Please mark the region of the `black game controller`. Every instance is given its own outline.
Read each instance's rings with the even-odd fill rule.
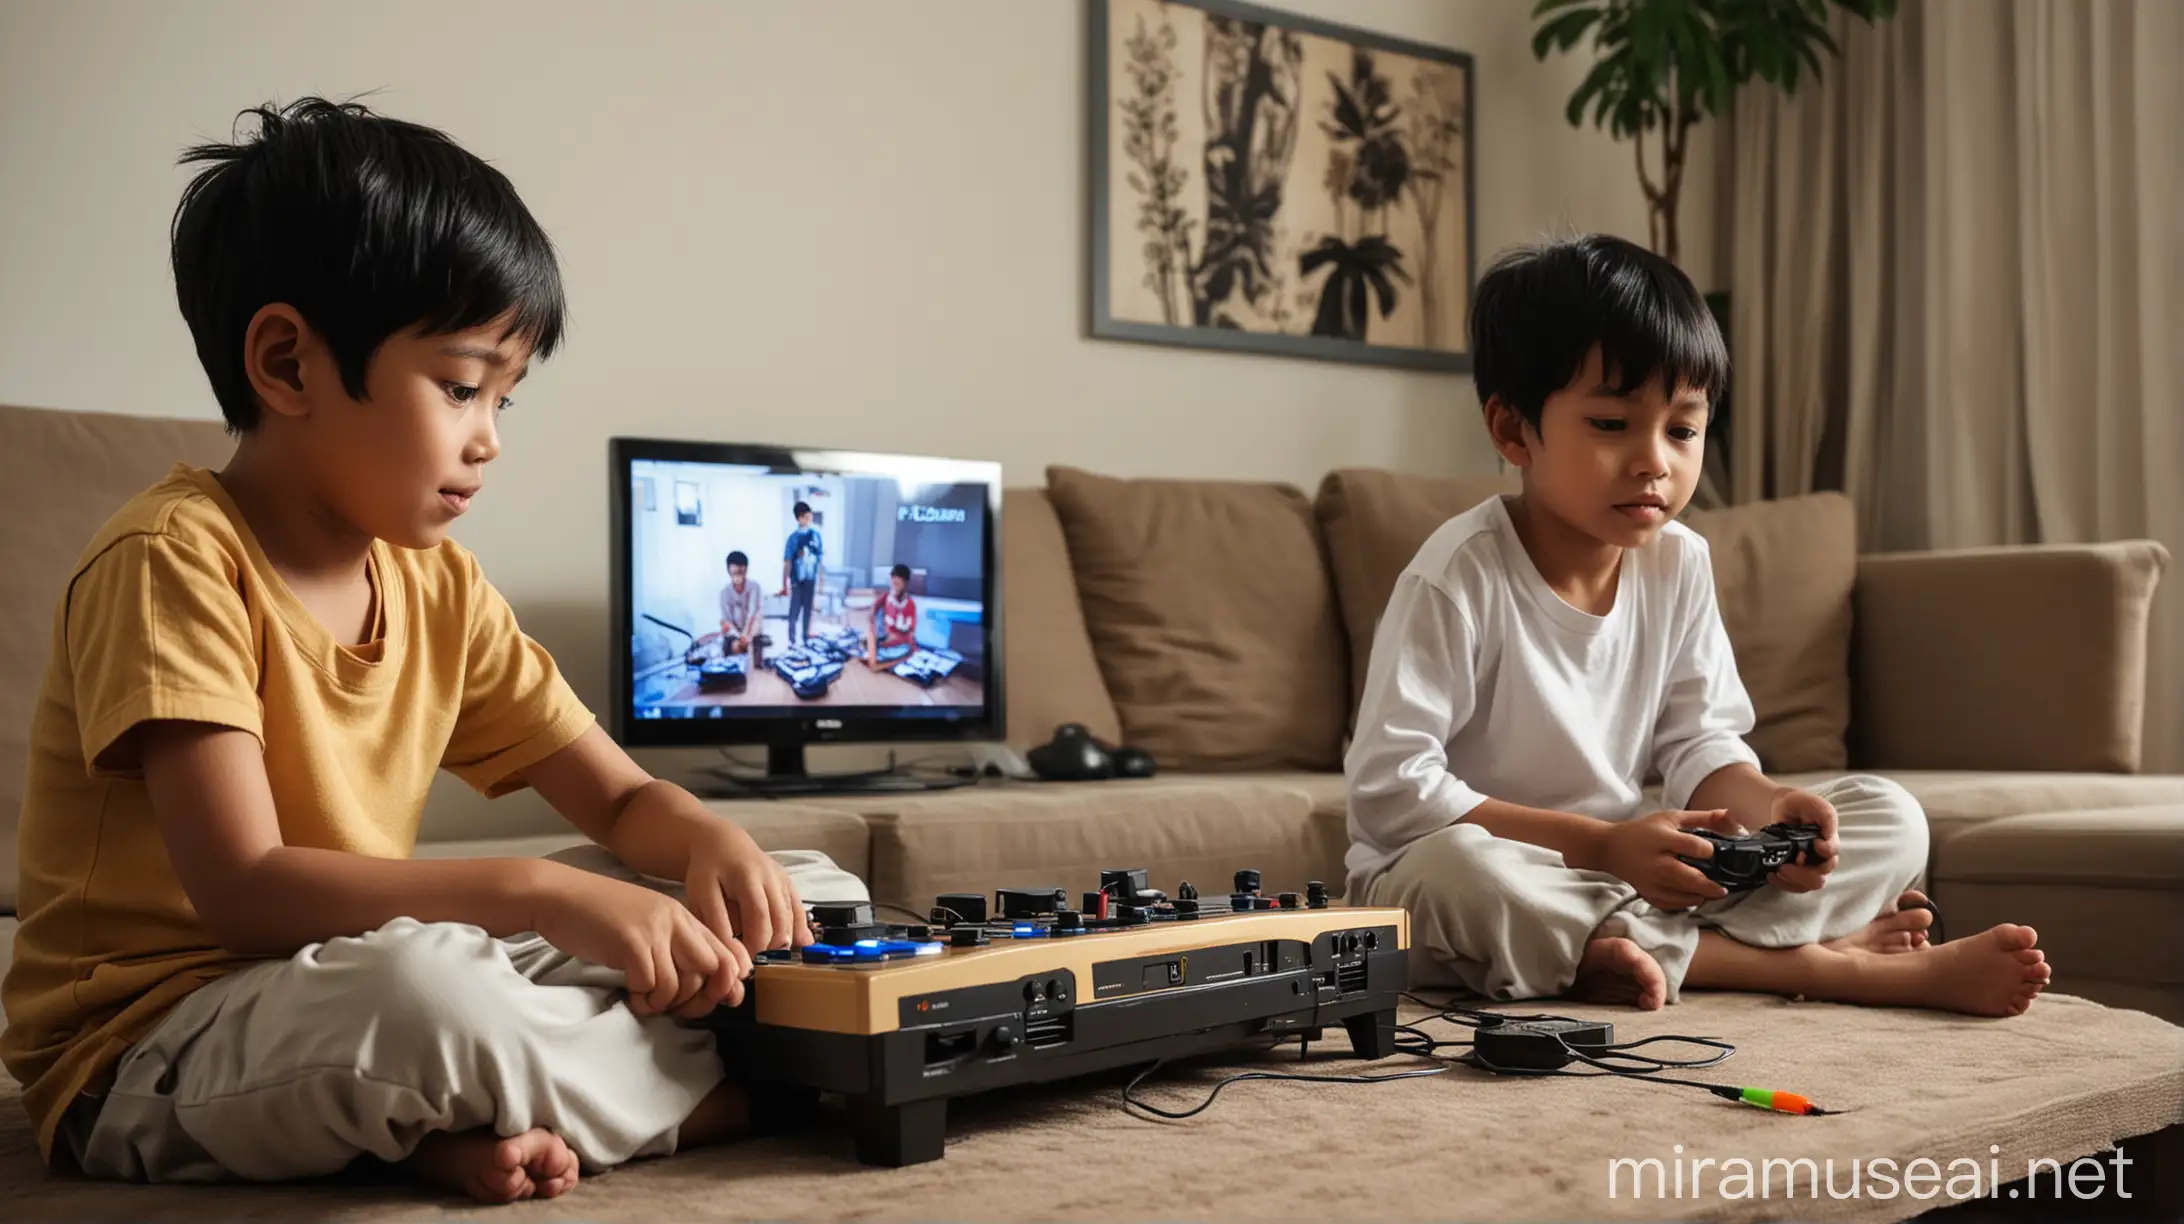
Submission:
[[[1027,751],[1026,761],[1036,775],[1044,781],[1094,781],[1112,778],[1151,778],[1157,774],[1157,763],[1150,753],[1136,748],[1110,746],[1096,739],[1087,728],[1079,724],[1065,724],[1058,728],[1050,742]]]
[[[1680,858],[1732,893],[1759,888],[1774,871],[1791,862],[1815,866],[1820,861],[1812,848],[1821,835],[1818,826],[1775,823],[1754,834],[1730,836],[1703,829],[1687,830],[1712,844],[1713,854],[1709,860],[1681,854]]]

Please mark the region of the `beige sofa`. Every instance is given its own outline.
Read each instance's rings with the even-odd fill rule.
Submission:
[[[1317,877],[1339,892],[1344,841],[1340,750],[1375,622],[1401,568],[1435,525],[1507,485],[1500,477],[1435,479],[1356,470],[1330,474],[1315,499],[1279,486],[1220,482],[1128,482],[1057,470],[1046,489],[1010,489],[1004,519],[1010,739],[1035,744],[1065,720],[1153,749],[1166,773],[1152,783],[996,787],[937,795],[720,805],[768,845],[815,845],[867,880],[877,898],[923,910],[933,894],[1019,882],[1089,889],[1100,866],[1147,865],[1159,879],[1223,880],[1236,866],[1258,866],[1270,887],[1297,889]],[[2147,606],[2168,557],[2154,542],[1858,558],[1847,501],[1827,495],[1691,517],[1713,543],[1722,613],[1760,718],[1751,740],[1771,771],[1797,781],[1858,769],[1886,773],[1921,798],[1933,826],[1932,890],[1953,930],[1968,932],[2002,919],[2034,923],[2057,966],[2056,989],[2184,1022],[2184,777],[2138,775]],[[231,446],[218,424],[0,407],[0,556],[10,580],[0,587],[0,912],[13,908],[14,837],[31,700],[44,664],[56,595],[82,545],[111,510],[180,459],[217,466]],[[437,855],[555,849],[569,837],[426,842],[419,852]]]
[[[1240,865],[1260,868],[1270,889],[1301,889],[1310,878],[1341,888],[1344,829],[1340,757],[1372,628],[1402,566],[1435,525],[1505,486],[1500,478],[1430,479],[1356,470],[1331,474],[1314,497],[1283,486],[1216,482],[1123,482],[1057,468],[1044,488],[1009,489],[1004,516],[1010,740],[1036,744],[1063,720],[1152,749],[1165,766],[1157,780],[1069,785],[1000,784],[941,794],[716,805],[770,846],[817,846],[866,880],[878,899],[922,909],[934,893],[1021,883],[1091,888],[1102,866],[1147,866],[1158,880],[1221,880]],[[1773,773],[1793,781],[1869,769],[1902,781],[1925,805],[1934,830],[1930,887],[1955,932],[2006,919],[2036,924],[2057,968],[2054,990],[2184,1021],[2184,778],[2137,775],[2147,604],[2168,557],[2152,542],[1859,558],[1847,501],[1825,496],[1692,517],[1712,542],[1723,615],[1760,719],[1751,739]],[[29,715],[60,586],[82,544],[111,510],[178,460],[217,466],[230,446],[217,424],[0,407],[0,561],[0,913],[12,907],[14,835]],[[2169,1083],[2160,1098],[2094,1119],[2056,1151],[2155,1129],[2184,1117]],[[571,835],[512,829],[506,838],[421,844],[420,854],[537,853],[570,843]],[[2115,1012],[2080,1004],[2063,1027],[2122,1023]],[[691,1201],[669,1198],[654,1208],[688,1215]],[[957,1215],[942,1196],[926,1212]]]

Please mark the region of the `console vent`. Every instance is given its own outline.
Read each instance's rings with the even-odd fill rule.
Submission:
[[[1072,1039],[1074,1012],[1065,1012],[1059,1015],[1030,1021],[1026,1027],[1026,1044],[1033,1049],[1047,1049],[1065,1044]]]
[[[1337,988],[1339,993],[1348,994],[1363,991],[1367,988],[1368,972],[1366,963],[1362,960],[1354,963],[1339,965],[1337,971]]]

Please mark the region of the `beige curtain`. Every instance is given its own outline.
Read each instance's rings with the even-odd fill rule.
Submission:
[[[1873,26],[1837,17],[1842,57],[1795,97],[1756,88],[1739,97],[1729,142],[1731,328],[1736,366],[1730,496],[1739,502],[1839,487],[1855,500],[1869,551],[2153,537],[2184,563],[2184,87],[2184,0],[1908,0],[1898,18]],[[2145,767],[2184,770],[2184,571],[2174,571],[2155,610]]]

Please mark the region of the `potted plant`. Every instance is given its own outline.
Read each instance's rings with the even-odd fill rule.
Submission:
[[[1616,139],[1630,139],[1648,207],[1651,249],[1674,262],[1679,258],[1677,215],[1690,129],[1704,119],[1728,111],[1735,91],[1755,78],[1792,93],[1805,74],[1820,76],[1822,51],[1833,57],[1839,50],[1826,29],[1831,6],[1870,22],[1895,14],[1899,0],[1538,0],[1532,15],[1538,22],[1532,45],[1536,59],[1569,50],[1589,35],[1597,62],[1569,100],[1565,115],[1573,126],[1604,126]],[[1658,172],[1648,166],[1648,139],[1657,148]]]

